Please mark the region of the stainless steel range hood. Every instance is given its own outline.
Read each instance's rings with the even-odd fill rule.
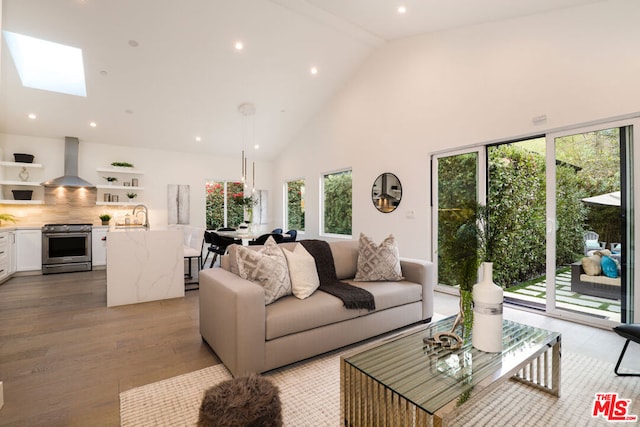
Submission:
[[[64,175],[60,177],[52,179],[40,184],[46,187],[77,187],[94,188],[94,185],[78,176],[78,162],[79,140],[75,137],[65,137]]]

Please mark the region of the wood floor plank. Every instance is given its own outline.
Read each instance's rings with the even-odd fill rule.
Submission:
[[[110,308],[106,308],[106,274],[104,270],[86,272],[39,276],[14,277],[0,286],[0,380],[4,382],[5,405],[0,411],[0,425],[97,426],[119,426],[119,393],[132,388],[220,363],[219,359],[200,337],[198,323],[198,291],[190,291],[182,298]]]

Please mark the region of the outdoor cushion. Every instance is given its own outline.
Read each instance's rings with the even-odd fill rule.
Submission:
[[[617,264],[611,257],[607,256],[603,256],[601,262],[602,271],[605,276],[612,278],[618,278],[618,268]]]
[[[593,255],[582,258],[582,265],[583,269],[587,275],[594,276],[599,276],[602,272],[601,261],[601,257],[598,255]]]

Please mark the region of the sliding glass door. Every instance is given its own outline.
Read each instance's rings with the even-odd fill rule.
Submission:
[[[479,147],[473,150],[444,153],[432,157],[433,209],[433,258],[437,266],[439,290],[456,289],[455,263],[446,251],[447,243],[465,219],[465,207],[474,202],[488,204],[490,214],[489,224],[498,235],[494,250],[494,281],[504,288],[506,302],[546,311],[555,315],[602,325],[633,321],[633,306],[638,297],[634,292],[634,259],[633,240],[635,225],[632,190],[634,181],[633,132],[640,122],[636,119],[554,133],[528,139]]]
[[[455,250],[449,242],[453,239],[460,225],[467,221],[470,212],[467,208],[481,199],[484,193],[483,188],[483,158],[484,150],[476,150],[470,151],[463,151],[434,157],[432,166],[434,189],[433,194],[435,211],[433,216],[434,244],[434,261],[437,265],[438,277],[438,284],[441,285],[441,290],[456,292],[459,285],[456,272],[457,267]]]
[[[550,266],[547,270],[547,311],[569,316],[587,316],[593,321],[626,322],[632,318],[633,284],[633,245],[631,245],[634,227],[633,219],[632,165],[633,123],[617,123],[604,126],[587,128],[547,135],[547,147],[551,155],[546,158],[550,178],[547,188],[549,209],[547,257]]]

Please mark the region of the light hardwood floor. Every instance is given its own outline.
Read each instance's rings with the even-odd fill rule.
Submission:
[[[4,381],[5,406],[0,410],[0,426],[119,426],[119,392],[219,363],[218,358],[201,339],[198,328],[198,291],[189,291],[184,298],[111,308],[106,308],[106,276],[104,271],[13,278],[0,286],[0,381]],[[505,318],[561,332],[563,351],[582,353],[614,364],[624,343],[623,339],[610,330],[599,329],[506,307]],[[440,293],[435,293],[435,311],[441,316],[455,314],[458,309],[458,297]],[[631,344],[625,358],[625,367],[640,371],[640,345]],[[627,377],[624,381],[636,381]]]
[[[33,426],[115,426],[119,425],[119,393],[128,389],[220,363],[213,351],[201,339],[198,328],[198,291],[189,291],[184,298],[110,308],[106,308],[106,275],[104,270],[90,272],[16,277],[0,285],[0,379],[4,384],[4,406],[0,411],[0,426]]]

